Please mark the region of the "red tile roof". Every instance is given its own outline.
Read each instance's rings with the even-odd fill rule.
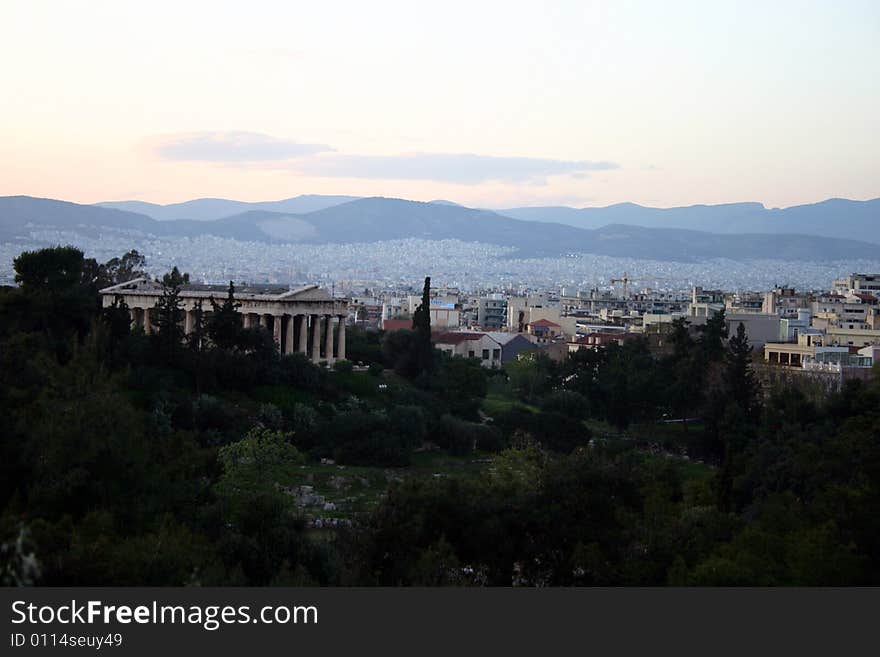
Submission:
[[[451,344],[455,345],[470,340],[478,340],[487,334],[476,332],[449,332],[438,335],[434,338],[434,342],[438,344]]]
[[[543,319],[532,322],[529,323],[529,326],[534,326],[555,327],[560,328],[560,325],[550,321]]]
[[[386,331],[395,331],[405,329],[412,329],[413,324],[411,319],[385,319],[382,324],[382,328]]]

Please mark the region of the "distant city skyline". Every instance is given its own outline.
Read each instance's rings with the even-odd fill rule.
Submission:
[[[839,197],[865,201],[880,196],[880,4],[867,0],[819,3],[589,2],[374,3],[202,2],[59,2],[13,0],[0,6],[0,89],[0,195],[26,194],[85,203],[133,199],[165,204],[208,196],[258,202],[315,193],[397,197],[424,201],[446,199],[471,206],[490,208],[543,205],[600,206],[629,202],[658,207],[754,201],[769,207],[787,207]]]

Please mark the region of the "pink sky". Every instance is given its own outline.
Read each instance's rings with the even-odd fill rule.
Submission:
[[[86,202],[133,199],[164,203],[209,196],[251,200],[277,199],[305,193],[397,196],[420,200],[442,198],[485,207],[532,205],[604,205],[625,201],[661,206],[750,200],[777,207],[840,197],[866,199],[880,195],[880,5],[874,2],[802,3],[600,2],[510,3],[444,3],[432,8],[412,3],[166,2],[105,2],[65,3],[36,0],[5,3],[0,8],[0,88],[0,195],[26,194]]]

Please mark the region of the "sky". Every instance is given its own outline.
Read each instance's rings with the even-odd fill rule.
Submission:
[[[0,195],[22,194],[84,202],[135,199],[165,204],[200,197],[271,200],[311,193],[451,200],[473,206],[498,208],[531,205],[602,206],[625,201],[660,207],[750,201],[778,208],[837,197],[864,199],[880,197],[880,1],[587,1],[300,2],[295,0],[201,1],[0,0]]]

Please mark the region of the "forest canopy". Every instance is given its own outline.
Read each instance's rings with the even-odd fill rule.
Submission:
[[[234,287],[202,308],[190,336],[182,332],[180,290],[189,277],[176,269],[164,275],[152,333],[131,325],[129,310],[120,299],[104,307],[98,290],[145,274],[145,261],[135,250],[101,264],[71,246],[22,253],[14,262],[17,286],[0,288],[0,578],[5,585],[830,585],[880,585],[880,376],[817,399],[794,387],[761,387],[743,325],[729,336],[722,314],[697,331],[676,321],[668,350],[659,354],[643,339],[573,353],[560,363],[536,351],[492,372],[473,359],[452,358],[432,349],[426,308],[417,311],[413,330],[390,333],[350,329],[347,361],[323,369],[298,354],[281,356],[266,329],[242,327]]]

